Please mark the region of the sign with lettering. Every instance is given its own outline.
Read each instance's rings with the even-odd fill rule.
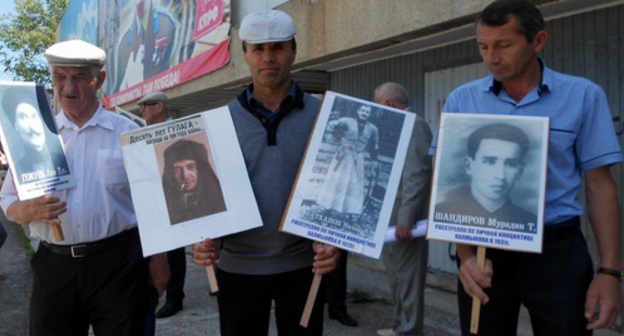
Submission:
[[[215,238],[261,226],[262,222],[248,176],[229,110],[227,106],[125,133],[120,136],[125,167],[128,174],[134,206],[136,211],[143,252],[146,256],[199,242],[207,238]]]
[[[543,225],[549,122],[548,118],[538,117],[453,113],[442,113],[439,130],[427,234],[426,238],[480,246],[539,253],[542,249]]]
[[[7,157],[10,169],[19,199],[24,200],[30,199],[57,191],[75,187],[75,181],[69,169],[61,137],[58,132],[54,115],[44,86],[40,84],[24,82],[0,82],[0,132],[3,150]]]
[[[328,91],[325,97],[302,164],[281,225],[283,231],[336,246],[342,249],[378,258],[382,249],[407,151],[409,141],[415,120],[415,114]]]
[[[223,23],[224,9],[223,11],[224,4],[223,0],[197,0],[196,15],[193,34],[193,41],[196,41],[216,28]]]

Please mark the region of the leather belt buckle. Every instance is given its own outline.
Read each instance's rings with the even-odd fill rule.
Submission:
[[[84,244],[80,245],[75,245],[70,247],[71,255],[74,258],[79,258],[87,256],[86,249],[86,245]]]

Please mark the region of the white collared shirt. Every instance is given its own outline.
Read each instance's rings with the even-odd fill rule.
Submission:
[[[76,187],[53,193],[67,204],[67,211],[59,216],[65,240],[61,242],[57,242],[49,225],[34,221],[30,223],[30,237],[62,245],[83,243],[103,239],[137,226],[137,222],[132,203],[128,178],[124,167],[119,139],[120,134],[139,127],[129,119],[106,110],[100,105],[94,116],[80,129],[61,112],[55,117],[63,142],[70,170],[76,181]],[[0,206],[6,211],[10,205],[18,199],[11,174],[7,174],[6,180],[0,194]]]

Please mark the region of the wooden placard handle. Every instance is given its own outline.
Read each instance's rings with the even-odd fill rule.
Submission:
[[[210,292],[214,294],[215,293],[219,291],[214,268],[214,265],[210,265],[206,267],[206,268],[208,279],[209,280]]]
[[[311,286],[307,299],[305,307],[300,321],[300,325],[304,327],[308,326],[309,321],[314,305],[322,278],[323,276],[315,273]]]
[[[481,300],[475,296],[473,299],[472,311],[470,327],[470,334],[478,334],[481,303]],[[477,265],[483,270],[485,266],[485,261],[486,249],[484,246],[478,246],[477,251]]]
[[[51,227],[56,241],[59,242],[64,240],[64,235],[60,224],[51,224]]]

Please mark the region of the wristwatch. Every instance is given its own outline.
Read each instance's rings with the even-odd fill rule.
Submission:
[[[612,269],[610,268],[600,267],[596,270],[596,274],[597,273],[607,274],[615,277],[621,282],[624,278],[624,271],[620,270]]]

